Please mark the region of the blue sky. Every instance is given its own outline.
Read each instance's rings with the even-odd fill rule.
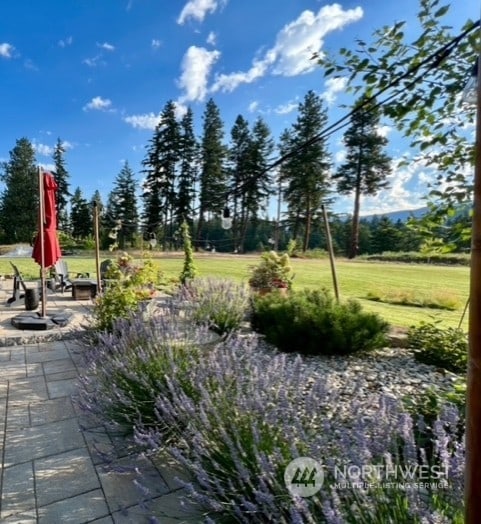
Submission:
[[[328,105],[330,122],[345,113],[336,106],[346,101],[343,82],[325,83],[322,71],[310,58],[313,52],[354,46],[355,38],[368,39],[374,29],[401,20],[409,20],[407,31],[416,36],[417,0],[394,2],[387,0],[352,0],[336,3],[313,0],[46,0],[17,0],[0,3],[0,160],[7,160],[17,138],[28,137],[35,146],[38,163],[48,167],[52,162],[51,153],[59,136],[67,147],[66,158],[72,189],[79,185],[88,199],[97,188],[105,199],[123,163],[127,159],[141,182],[141,164],[159,114],[168,100],[175,100],[181,112],[189,104],[193,109],[198,135],[206,100],[212,96],[220,109],[227,139],[236,116],[241,113],[251,123],[261,114],[276,137],[295,120],[297,106],[309,88],[322,95]],[[391,178],[391,188],[363,202],[363,213],[420,207],[429,175],[419,164],[397,172]],[[472,0],[452,0],[449,21],[457,30],[466,19],[479,17],[479,2]],[[406,147],[393,130],[384,125],[383,130],[390,140],[391,155],[398,158],[406,151]],[[333,137],[330,148],[335,159],[342,160],[343,152],[339,137]],[[336,206],[339,211],[351,211],[351,198],[343,198]]]

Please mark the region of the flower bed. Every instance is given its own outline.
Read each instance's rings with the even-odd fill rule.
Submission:
[[[460,431],[459,415],[453,406],[447,405],[434,416],[430,429],[407,411],[401,401],[405,360],[397,367],[388,359],[378,367],[375,353],[368,357],[338,356],[304,357],[278,353],[253,334],[231,336],[207,347],[202,345],[206,328],[192,323],[187,331],[178,330],[178,313],[174,308],[146,322],[134,317],[100,339],[99,345],[90,351],[83,383],[84,405],[114,423],[121,407],[123,425],[133,428],[135,441],[141,450],[153,453],[167,452],[191,474],[192,482],[183,482],[185,495],[203,506],[207,513],[206,522],[303,523],[332,522],[456,522],[462,515],[464,449]],[[294,459],[303,456],[311,457],[323,465],[324,483],[313,496],[304,498],[292,493],[284,477],[287,465]],[[406,393],[420,392],[424,383],[440,379],[429,366],[414,363],[416,371],[409,374],[405,369]],[[400,487],[390,478],[374,479],[372,471],[412,472],[410,482]],[[338,472],[355,471],[359,475],[343,483]],[[395,375],[398,383],[389,389]],[[447,481],[447,489],[441,486],[440,481]],[[411,354],[404,352],[403,357],[408,360]]]

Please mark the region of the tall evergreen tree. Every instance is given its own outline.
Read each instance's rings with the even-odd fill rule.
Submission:
[[[219,109],[213,100],[209,98],[203,116],[203,133],[201,143],[200,197],[199,198],[200,204],[198,225],[197,230],[197,239],[198,244],[202,238],[202,233],[207,213],[220,214],[225,204],[227,192],[226,170],[224,164],[226,156],[226,148],[223,144],[224,131]]]
[[[180,170],[178,180],[178,190],[175,215],[177,223],[181,224],[184,219],[191,227],[194,220],[195,185],[197,180],[199,148],[194,132],[193,125],[193,113],[190,107],[181,119],[180,128]]]
[[[167,101],[147,151],[147,155],[142,163],[144,167],[143,172],[147,174],[143,186],[144,215],[143,216],[147,232],[157,236],[162,229],[165,237],[169,232],[172,237],[173,227],[173,216],[176,197],[176,172],[179,159],[180,130],[175,113],[175,105],[173,101]]]
[[[127,244],[134,245],[136,235],[138,231],[139,223],[136,190],[137,185],[134,174],[127,161],[125,163],[114,182],[114,187],[109,196],[109,221],[121,224],[118,233],[118,243],[120,248],[125,248]]]
[[[346,160],[339,168],[337,172],[333,175],[333,179],[337,181],[337,190],[342,194],[354,194],[354,208],[352,222],[350,250],[348,256],[352,259],[358,254],[359,246],[360,203],[361,195],[375,195],[379,190],[388,186],[386,177],[391,171],[391,159],[382,151],[389,141],[378,133],[380,118],[380,114],[373,99],[372,103],[365,105],[351,116],[351,124],[344,135],[344,143],[346,147]],[[360,98],[353,107],[358,107],[363,103],[364,99]]]
[[[282,173],[283,181],[288,182],[284,197],[288,204],[288,213],[290,222],[295,224],[295,232],[302,224],[304,235],[302,246],[303,251],[308,249],[312,224],[329,192],[329,171],[331,166],[330,157],[325,139],[318,139],[318,135],[327,124],[327,114],[320,97],[310,90],[299,105],[299,113],[296,121],[293,125],[291,131],[283,134],[281,148],[284,152],[291,154],[282,167]]]
[[[72,236],[77,239],[82,239],[87,237],[92,234],[93,228],[91,218],[91,210],[88,202],[84,197],[79,186],[75,190],[71,200],[71,208],[70,219],[72,231]]]
[[[252,130],[244,137],[245,141],[244,157],[239,170],[242,176],[236,188],[241,210],[239,249],[244,252],[248,226],[252,227],[250,234],[255,235],[260,211],[266,210],[267,197],[271,192],[271,176],[267,169],[269,157],[275,147],[267,125],[260,117],[254,124]]]
[[[65,158],[64,160],[65,149],[63,143],[59,137],[54,150],[53,157],[55,168],[54,173],[54,177],[58,187],[56,196],[57,200],[57,218],[58,228],[64,230],[68,229],[68,203],[71,196],[69,189],[69,175],[65,165]]]
[[[232,233],[236,243],[236,247],[242,252],[248,221],[248,210],[246,205],[246,185],[249,179],[251,167],[251,160],[252,138],[248,123],[242,115],[238,115],[231,130],[231,141],[228,153],[228,168],[230,191],[232,195],[233,214]]]
[[[31,143],[26,137],[16,140],[16,145],[10,152],[10,161],[3,163],[3,172],[1,178],[6,187],[1,196],[0,211],[0,220],[5,243],[31,242],[38,225],[38,204],[39,200],[38,173],[36,165],[35,152]]]

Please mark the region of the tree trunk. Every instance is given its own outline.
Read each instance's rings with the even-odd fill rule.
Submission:
[[[309,246],[309,242],[311,230],[311,223],[312,219],[311,210],[310,199],[308,199],[307,206],[306,220],[305,231],[303,246],[303,252],[304,254],[307,250]]]
[[[359,236],[360,214],[360,206],[361,186],[362,152],[360,147],[358,158],[358,162],[356,178],[355,191],[354,207],[352,223],[351,239],[351,243],[350,250],[348,258],[353,259],[357,256],[359,249]]]

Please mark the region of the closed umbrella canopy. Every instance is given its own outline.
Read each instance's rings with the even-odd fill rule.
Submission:
[[[32,257],[43,269],[52,266],[58,261],[61,256],[61,252],[56,231],[57,222],[56,199],[56,193],[58,186],[52,174],[45,172],[43,175],[43,220],[44,224],[43,231],[43,240],[42,237],[42,227],[37,235],[32,253]],[[43,243],[43,261],[42,258],[42,241]]]

